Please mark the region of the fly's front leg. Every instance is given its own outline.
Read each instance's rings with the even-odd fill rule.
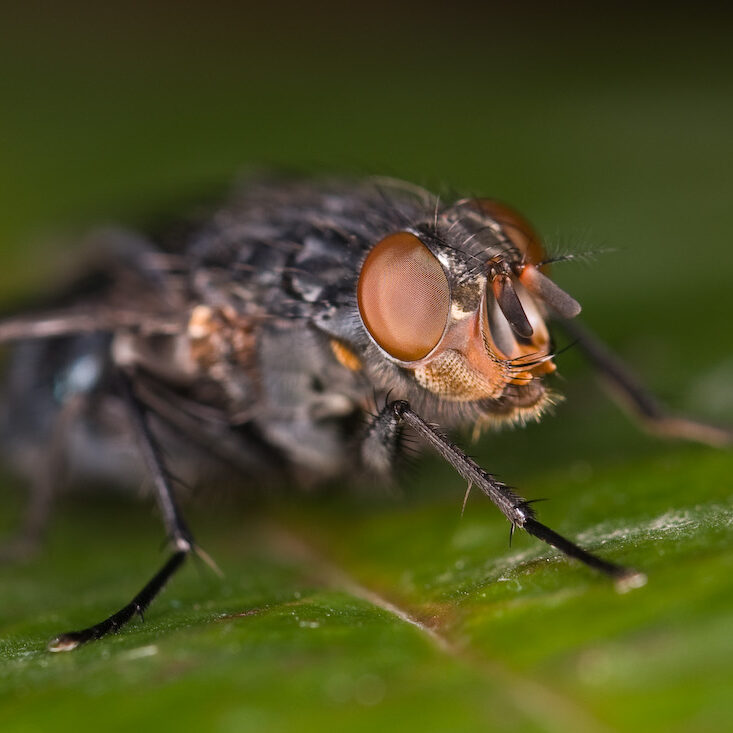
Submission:
[[[361,444],[361,458],[366,469],[377,478],[387,481],[391,480],[393,471],[399,451],[402,429],[402,421],[391,408],[388,404],[371,422]]]
[[[679,438],[718,447],[733,447],[733,429],[712,425],[683,416],[671,414],[640,381],[623,361],[592,333],[577,322],[561,321],[561,326],[574,342],[612,390],[624,407],[628,408],[642,423],[649,432],[668,438]]]
[[[147,415],[135,396],[129,378],[120,373],[120,387],[144,460],[154,482],[156,498],[168,536],[174,548],[174,552],[163,566],[133,599],[118,611],[102,621],[82,630],[63,633],[50,642],[48,649],[55,652],[71,650],[87,642],[117,631],[137,614],[142,618],[145,610],[161,591],[167,582],[180,567],[190,552],[196,549],[193,538],[180,512],[162,454],[148,423]]]
[[[478,488],[498,507],[514,527],[518,527],[590,567],[615,579],[619,590],[626,590],[643,585],[646,581],[645,576],[637,571],[609,562],[590,553],[538,521],[529,503],[506,485],[484,470],[471,458],[412,410],[406,401],[399,400],[390,403],[382,411],[375,422],[387,427],[394,432],[402,421],[408,425],[446,460],[469,484]]]

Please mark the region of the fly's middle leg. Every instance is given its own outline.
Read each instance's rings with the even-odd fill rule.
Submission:
[[[726,447],[733,447],[733,428],[713,425],[687,416],[673,414],[647,389],[629,367],[605,344],[587,328],[575,321],[560,321],[561,327],[570,337],[609,387],[620,404],[633,414],[650,433],[663,437],[681,439],[721,448]]]

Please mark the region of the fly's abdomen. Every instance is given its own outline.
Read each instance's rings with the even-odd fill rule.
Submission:
[[[110,392],[109,336],[102,334],[87,334],[40,341],[19,342],[13,349],[8,359],[0,425],[3,451],[18,472],[33,478],[53,461],[68,480],[101,481],[115,485],[132,483],[140,479],[140,467],[119,402]]]

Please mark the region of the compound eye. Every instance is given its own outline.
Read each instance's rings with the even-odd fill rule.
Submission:
[[[491,199],[478,199],[477,204],[480,209],[501,224],[507,236],[511,241],[524,255],[527,261],[533,263],[538,263],[544,260],[545,254],[539,237],[529,222],[520,214],[510,206]]]
[[[359,277],[357,292],[358,305],[363,322],[373,338],[388,354],[401,361],[410,362],[423,358],[437,345],[444,331],[450,308],[450,287],[446,276],[438,260],[414,234],[400,232],[386,237],[375,246],[366,258]]]

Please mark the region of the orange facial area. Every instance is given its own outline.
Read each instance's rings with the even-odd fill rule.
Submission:
[[[556,367],[549,355],[550,351],[550,335],[546,325],[544,315],[533,298],[519,281],[513,281],[513,287],[532,330],[531,336],[526,337],[518,336],[505,317],[495,299],[487,298],[482,315],[484,337],[489,343],[492,352],[512,367],[512,383],[517,384],[527,383],[533,378],[555,371]]]
[[[464,402],[488,398],[497,399],[501,396],[509,381],[504,365],[492,355],[484,342],[480,320],[475,314],[453,322],[449,329],[438,353],[426,363],[417,366],[414,373],[418,383],[431,392],[451,401]]]
[[[433,355],[415,368],[415,377],[422,386],[448,400],[461,402],[501,398],[509,385],[527,385],[534,379],[556,370],[549,354],[550,342],[549,333],[536,306],[522,292],[522,302],[534,329],[531,339],[518,339],[488,293],[478,311],[450,324],[439,347]]]

